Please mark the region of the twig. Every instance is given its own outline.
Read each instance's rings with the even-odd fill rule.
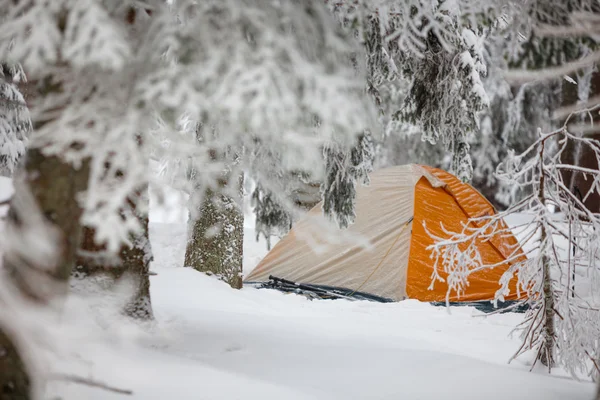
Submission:
[[[585,353],[589,358],[593,364],[598,373],[600,373],[600,366],[599,366],[597,361],[591,356],[587,350],[585,350]]]
[[[0,202],[0,206],[9,205],[12,199],[12,197],[5,200],[1,201]]]
[[[521,354],[527,343],[527,339],[529,336],[534,330],[534,323],[531,323],[524,337],[525,338],[522,342],[520,347],[519,348],[509,360],[509,363]],[[532,317],[533,321],[535,321],[538,317],[542,309],[540,306]],[[528,347],[531,348],[531,346]]]
[[[90,379],[74,375],[68,374],[55,374],[51,376],[51,379],[65,381],[97,388],[120,394],[128,395],[132,395],[133,391],[125,389],[116,388],[108,385],[102,382],[97,381]]]

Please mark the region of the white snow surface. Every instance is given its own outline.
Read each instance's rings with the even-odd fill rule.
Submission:
[[[385,304],[336,300],[311,301],[303,297],[270,290],[247,288],[237,291],[216,280],[181,265],[185,246],[185,224],[153,223],[150,230],[156,257],[152,268],[158,275],[151,277],[152,299],[156,320],[151,328],[115,329],[111,334],[119,338],[93,340],[88,336],[77,342],[79,362],[66,361],[54,364],[56,368],[133,391],[133,396],[125,396],[71,383],[53,382],[49,388],[63,399],[114,399],[128,397],[151,400],[176,399],[468,399],[591,399],[594,385],[539,371],[529,372],[528,360],[507,361],[519,344],[518,338],[509,338],[509,331],[521,320],[522,314],[504,314],[487,317],[470,307],[447,309],[411,300]],[[254,263],[258,255],[265,252],[264,243],[255,244],[251,229],[247,227],[246,262]]]
[[[55,380],[49,382],[44,398],[106,400],[131,398],[148,400],[185,399],[229,400],[234,399],[411,399],[485,400],[505,399],[586,400],[592,398],[594,387],[590,382],[577,382],[560,373],[549,375],[540,369],[529,372],[531,360],[520,359],[506,363],[519,344],[518,337],[509,337],[510,330],[522,319],[522,314],[501,314],[488,316],[470,307],[454,307],[449,310],[413,300],[384,304],[363,301],[327,300],[311,301],[301,296],[251,288],[233,290],[221,282],[182,266],[187,228],[179,215],[152,212],[151,239],[155,258],[152,265],[151,292],[156,321],[148,325],[132,324],[110,313],[106,294],[100,299],[70,299],[58,323],[47,320],[35,321],[47,330],[43,334],[59,338],[57,347],[45,350],[45,359],[54,374],[72,374],[134,392],[127,396],[83,385]],[[250,218],[245,227],[245,272],[250,271],[267,251],[264,242],[256,243]],[[90,302],[105,308],[90,307]]]

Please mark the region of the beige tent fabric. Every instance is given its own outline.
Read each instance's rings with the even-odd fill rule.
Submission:
[[[314,207],[307,216],[300,220],[286,236],[281,239],[245,280],[251,282],[268,281],[269,274],[297,282],[344,287],[350,289],[377,294],[398,301],[406,298],[406,273],[409,257],[414,200],[414,185],[424,175],[433,186],[443,186],[442,182],[423,168],[416,165],[405,165],[377,171],[371,174],[370,187],[357,187],[356,220],[348,229],[341,230],[322,215],[321,203]]]

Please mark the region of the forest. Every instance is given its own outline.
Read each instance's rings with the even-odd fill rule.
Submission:
[[[139,399],[441,399],[600,399],[600,127],[600,0],[0,0],[0,400]]]

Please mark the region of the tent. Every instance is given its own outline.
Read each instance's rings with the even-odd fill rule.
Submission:
[[[478,192],[449,173],[432,167],[412,164],[381,169],[372,173],[370,185],[357,187],[355,222],[346,229],[340,229],[322,214],[321,202],[299,220],[286,236],[282,238],[246,278],[247,283],[269,282],[272,277],[282,278],[285,282],[293,284],[297,282],[311,288],[340,289],[346,293],[364,293],[394,302],[408,298],[429,302],[442,302],[446,300],[447,286],[445,282],[438,282],[431,288],[433,265],[432,252],[426,248],[435,242],[427,232],[444,237],[443,227],[454,232],[460,231],[469,218],[490,215],[495,212],[493,206]],[[450,302],[478,302],[492,300],[499,287],[499,279],[509,266],[507,258],[517,250],[524,257],[514,236],[503,235],[477,244],[484,262],[499,266],[474,273],[470,276],[468,289],[459,297],[453,292],[449,298]],[[511,282],[510,293],[505,300],[517,300],[515,282]]]

